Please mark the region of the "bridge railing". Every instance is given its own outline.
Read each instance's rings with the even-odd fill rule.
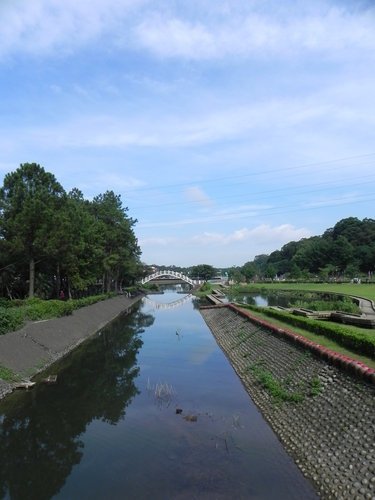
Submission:
[[[187,276],[180,272],[169,270],[165,271],[157,271],[149,276],[145,277],[141,280],[141,284],[144,284],[156,278],[163,276],[169,276],[171,277],[180,279],[194,286],[202,283],[202,281],[200,280],[193,280]]]

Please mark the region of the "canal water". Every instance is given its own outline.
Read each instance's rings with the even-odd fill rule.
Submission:
[[[54,385],[37,384],[32,391],[14,393],[0,405],[0,497],[16,499],[219,499],[309,499],[317,498],[312,488],[287,454],[247,394],[231,366],[217,344],[196,307],[195,298],[172,289],[166,289],[163,295],[151,295],[64,359],[48,373],[58,373],[58,383]]]

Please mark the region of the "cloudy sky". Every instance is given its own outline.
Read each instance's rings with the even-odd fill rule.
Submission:
[[[316,0],[312,2],[292,0],[63,0],[0,0],[0,178],[24,162],[36,162],[54,174],[67,191],[77,186],[87,198],[114,189],[137,222],[135,230],[143,252],[142,259],[146,263],[185,265],[208,263],[218,267],[240,265],[262,253],[269,253],[288,242],[324,232],[343,217],[374,218],[375,184],[375,9],[374,1]]]

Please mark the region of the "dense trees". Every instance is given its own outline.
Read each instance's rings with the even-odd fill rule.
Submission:
[[[29,297],[33,296],[35,279],[35,260],[44,253],[45,244],[54,228],[54,214],[60,211],[64,190],[52,174],[45,172],[39,164],[23,164],[17,171],[5,175],[3,186],[0,191],[1,233],[5,243],[4,248],[13,256],[19,258],[23,256],[27,260],[29,268]]]
[[[280,250],[276,250],[269,255],[256,256],[253,262],[248,262],[239,269],[248,282],[255,276],[249,270],[256,269],[255,277],[262,278],[272,278],[276,276],[282,276],[292,279],[299,279],[311,277],[325,279],[342,276],[352,278],[360,274],[371,275],[375,270],[375,220],[367,218],[360,220],[354,217],[349,217],[340,221],[332,228],[326,230],[323,235],[290,242],[283,246]]]
[[[99,282],[103,291],[117,290],[123,284],[130,284],[137,276],[140,271],[140,251],[133,229],[136,221],[127,216],[127,208],[123,207],[120,197],[111,191],[99,195],[91,201],[85,200],[82,193],[75,188],[67,194],[51,173],[46,172],[39,164],[22,164],[16,171],[6,175],[0,193],[0,295],[23,297],[27,292],[30,298],[37,292],[39,296],[48,297],[57,296],[61,288],[71,297],[72,291],[82,291]],[[27,290],[24,283],[28,283]]]
[[[199,265],[193,266],[190,270],[190,275],[195,278],[198,279],[202,279],[206,281],[214,277],[217,271],[216,270],[213,266],[206,264],[201,264]]]

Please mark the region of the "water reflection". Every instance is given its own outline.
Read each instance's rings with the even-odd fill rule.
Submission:
[[[0,410],[0,451],[3,463],[0,476],[0,495],[17,499],[78,498],[93,499],[115,498],[164,500],[169,499],[242,499],[255,498],[284,500],[315,499],[314,493],[250,399],[199,313],[192,307],[191,298],[178,308],[150,310],[149,302],[140,303],[134,314],[115,322],[100,335],[69,356],[61,365],[58,385],[50,387],[39,384],[33,392],[13,395]],[[178,295],[169,289],[157,298],[162,303],[172,303],[179,300]]]
[[[0,497],[8,497],[16,499],[48,499],[55,495],[61,488],[75,465],[81,461],[84,446],[80,438],[91,421],[98,420],[114,425],[125,416],[126,409],[138,391],[135,385],[135,380],[139,373],[139,369],[136,365],[137,354],[143,343],[139,335],[154,322],[153,316],[137,311],[134,315],[130,315],[126,325],[120,318],[92,340],[87,342],[60,363],[58,367],[59,375],[58,384],[51,387],[39,383],[32,392],[12,394],[1,406],[0,435],[0,454],[1,458],[0,479]]]
[[[152,299],[153,295],[151,297],[147,295],[144,299],[144,302],[148,305],[155,309],[172,309],[180,307],[186,303],[190,302],[192,298],[192,294],[187,294],[181,298],[173,301],[164,303],[165,302],[156,302],[158,301]]]

